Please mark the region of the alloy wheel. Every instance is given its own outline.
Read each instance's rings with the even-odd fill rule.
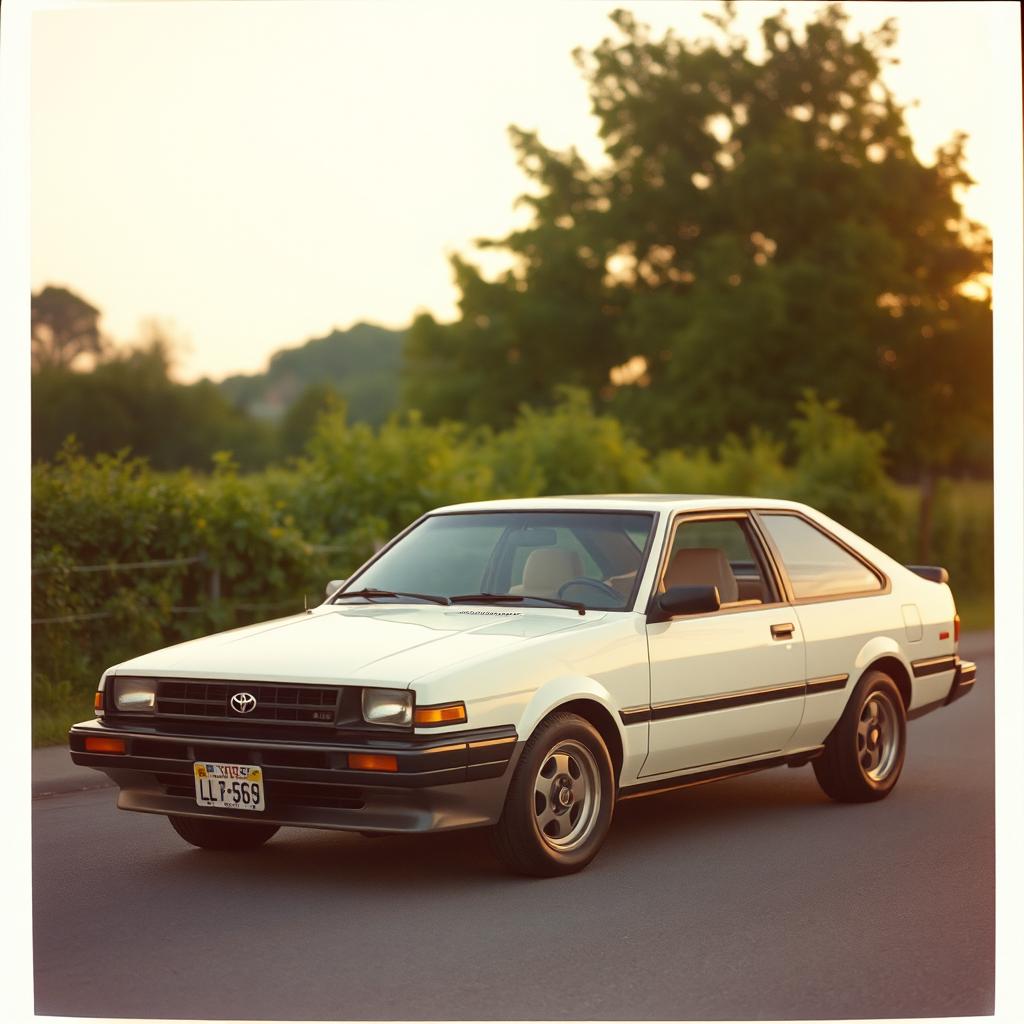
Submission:
[[[585,745],[575,740],[560,740],[544,757],[535,780],[533,799],[537,827],[543,841],[552,849],[562,853],[574,850],[584,843],[597,822],[602,794],[600,775],[595,757]]]
[[[898,761],[900,742],[900,734],[897,711],[888,694],[876,690],[870,694],[861,709],[856,736],[858,762],[866,778],[875,783],[883,782],[892,772]]]

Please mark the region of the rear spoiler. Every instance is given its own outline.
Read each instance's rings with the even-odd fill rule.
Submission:
[[[929,580],[936,583],[948,583],[949,579],[948,571],[944,567],[938,566],[907,565],[906,568],[925,579]]]

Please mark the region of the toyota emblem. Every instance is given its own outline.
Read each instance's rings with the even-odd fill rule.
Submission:
[[[239,714],[246,714],[251,712],[255,709],[257,702],[255,696],[247,692],[240,692],[233,695],[230,699],[230,703],[233,710]]]

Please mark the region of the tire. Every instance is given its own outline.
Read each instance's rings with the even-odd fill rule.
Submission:
[[[257,848],[262,845],[278,831],[279,826],[259,823],[237,822],[214,819],[171,815],[169,819],[171,825],[177,833],[189,843],[199,848],[211,850],[244,850]]]
[[[832,799],[843,802],[868,802],[884,799],[895,786],[903,767],[906,750],[906,713],[901,694],[891,677],[881,671],[873,670],[866,673],[855,689],[841,718],[826,740],[823,754],[811,762],[820,787]]]
[[[588,721],[574,714],[556,711],[541,722],[525,745],[509,786],[502,815],[490,833],[499,859],[514,873],[538,877],[554,877],[579,871],[596,856],[609,830],[616,796],[616,783],[611,758],[600,734]]]

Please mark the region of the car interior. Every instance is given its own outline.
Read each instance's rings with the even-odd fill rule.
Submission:
[[[578,600],[597,607],[621,608],[633,592],[637,570],[643,559],[642,545],[646,537],[646,528],[634,537],[626,528],[612,528],[607,525],[587,525],[578,521],[569,526],[530,526],[519,531],[510,544],[506,564],[498,568],[497,581],[509,583],[502,592],[568,600]]]
[[[659,591],[676,586],[708,585],[717,587],[722,605],[758,604],[770,601],[772,595],[740,519],[684,521],[677,529]],[[642,553],[632,544],[625,550],[609,531],[601,531],[601,536],[580,537],[577,531],[560,531],[555,538],[550,530],[544,539],[556,542],[532,548],[522,555],[520,579],[508,587],[507,593],[573,599],[568,584],[577,580],[591,580],[614,591],[625,601],[632,594]],[[626,571],[604,573],[600,567],[623,559],[633,566]],[[518,575],[517,558],[513,563],[512,578]]]
[[[546,597],[556,597],[560,588],[570,581],[585,575],[582,557],[577,551],[567,550],[554,546],[534,548],[527,556],[522,571],[522,582],[509,587],[508,594],[527,594]]]

